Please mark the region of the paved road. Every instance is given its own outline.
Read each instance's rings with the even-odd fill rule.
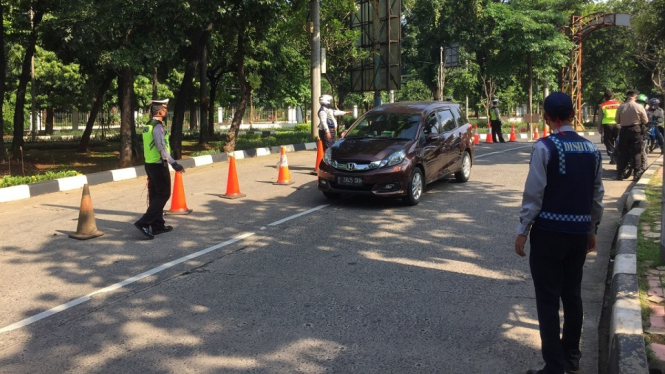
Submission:
[[[98,228],[107,235],[82,243],[66,236],[75,230],[81,191],[63,192],[0,205],[0,225],[4,226],[0,259],[0,373],[101,372],[350,373],[518,373],[541,364],[534,296],[527,260],[513,254],[514,231],[530,152],[529,143],[480,145],[469,183],[443,181],[430,185],[420,205],[406,208],[399,201],[349,197],[331,203],[316,190],[315,177],[308,174],[313,166],[314,151],[288,154],[293,186],[276,186],[278,155],[237,161],[241,190],[247,198],[228,201],[217,196],[225,192],[227,163],[188,169],[184,177],[190,215],[167,218],[176,230],[145,242],[132,224],[145,210],[145,178],[91,187]],[[597,331],[609,246],[618,215],[616,204],[630,182],[606,182],[610,212],[602,226],[605,247],[589,258],[585,280],[586,313],[584,366],[588,374],[597,371]],[[50,308],[55,313],[40,319]]]

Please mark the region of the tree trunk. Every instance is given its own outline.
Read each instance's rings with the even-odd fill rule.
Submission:
[[[218,80],[212,80],[210,83],[210,97],[208,105],[208,139],[214,139],[215,110],[215,106],[216,92],[219,82]]]
[[[177,96],[173,118],[173,122],[171,131],[170,144],[173,156],[177,160],[182,158],[182,134],[185,108],[191,95],[193,80],[199,60],[201,49],[205,47],[210,36],[213,24],[209,22],[200,32],[193,44],[188,59],[183,79],[179,90]]]
[[[158,99],[158,68],[156,67],[155,66],[153,71],[152,90],[152,99],[154,100]]]
[[[200,129],[199,144],[206,144],[208,139],[208,132],[207,127],[208,123],[207,118],[207,100],[208,102],[207,93],[207,57],[206,50],[205,46],[201,49],[201,54],[199,64],[200,88],[200,123],[199,125]]]
[[[5,34],[4,25],[4,15],[3,11],[4,7],[0,6],[0,108],[4,108],[5,81],[6,79],[6,66],[5,43],[4,38]],[[0,125],[0,162],[4,163],[6,158],[5,156],[4,137],[4,120]]]
[[[189,130],[192,132],[198,129],[198,123],[197,108],[196,103],[192,101],[189,106],[189,117],[190,115],[189,124]]]
[[[120,148],[119,163],[120,167],[127,167],[131,166],[132,158],[132,106],[133,76],[132,68],[127,67],[123,67],[120,72],[119,83],[119,97],[121,114],[120,137]]]
[[[51,135],[53,134],[54,122],[54,110],[52,106],[46,107],[45,133],[47,135]]]
[[[105,75],[96,96],[93,99],[93,103],[88,120],[79,145],[78,152],[87,152],[90,140],[90,138],[97,116],[103,105],[105,93],[107,92],[115,76],[112,70],[108,70]]]
[[[240,87],[240,98],[236,108],[230,128],[227,134],[226,141],[224,148],[224,152],[232,152],[235,150],[235,146],[241,122],[251,95],[251,88],[246,78],[244,67],[245,56],[244,53],[244,46],[243,31],[238,33],[238,46],[236,54],[236,62],[237,76]]]
[[[19,158],[21,154],[21,148],[23,144],[23,140],[24,124],[25,120],[24,115],[25,99],[27,84],[30,79],[31,69],[31,60],[35,52],[37,36],[36,29],[43,16],[42,11],[35,11],[33,21],[33,26],[22,64],[22,68],[16,93],[16,97],[14,117],[14,126],[12,146],[12,150],[14,158]]]

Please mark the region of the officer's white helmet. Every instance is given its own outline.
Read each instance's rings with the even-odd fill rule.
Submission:
[[[320,104],[326,105],[330,105],[332,98],[332,96],[328,95],[322,95],[319,100],[320,102]]]

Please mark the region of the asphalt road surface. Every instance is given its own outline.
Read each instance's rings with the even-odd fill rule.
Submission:
[[[358,197],[329,201],[316,188],[313,150],[288,154],[293,186],[276,186],[278,154],[237,161],[242,199],[229,201],[218,196],[226,191],[227,162],[188,169],[184,178],[189,216],[166,216],[175,229],[147,242],[131,224],[146,210],[146,177],[90,187],[98,227],[105,236],[80,242],[66,237],[76,229],[81,193],[78,189],[0,205],[2,236],[0,256],[0,373],[426,373],[519,373],[542,366],[533,287],[527,260],[514,254],[514,234],[530,152],[530,143],[478,145],[469,183],[442,181],[429,185],[419,205],[407,208],[401,201]],[[597,372],[597,329],[611,237],[619,216],[616,202],[631,183],[610,181],[615,172],[607,171],[608,211],[601,232],[601,249],[587,260],[584,291],[587,311],[582,364],[587,373]]]

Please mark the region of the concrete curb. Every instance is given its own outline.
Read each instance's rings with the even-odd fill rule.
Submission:
[[[618,234],[617,247],[612,276],[611,287],[611,307],[609,346],[608,373],[613,374],[625,374],[648,373],[648,366],[644,339],[642,335],[643,331],[638,285],[637,262],[637,246],[639,217],[645,210],[647,206],[646,197],[644,190],[650,179],[663,164],[661,156],[651,164],[631,190],[625,206],[627,212],[623,218]]]
[[[81,188],[85,184],[94,185],[131,179],[146,175],[143,164],[129,168],[118,169],[90,174],[64,178],[31,184],[0,188],[0,203],[25,199],[45,194]],[[185,167],[189,168],[227,161],[229,156],[226,152],[217,154],[200,156],[179,160],[178,163]],[[237,159],[250,158],[281,153],[281,145],[273,147],[259,148],[237,151],[231,153]],[[285,145],[287,153],[317,149],[317,142]]]
[[[521,133],[516,133],[516,138],[521,139],[529,139],[529,134]],[[579,132],[577,133],[581,136],[592,136],[596,134],[595,132]],[[486,139],[487,135],[486,133],[482,134],[480,132],[480,128],[479,131],[479,138],[484,141]],[[505,140],[509,139],[510,135],[511,134],[501,133]]]

